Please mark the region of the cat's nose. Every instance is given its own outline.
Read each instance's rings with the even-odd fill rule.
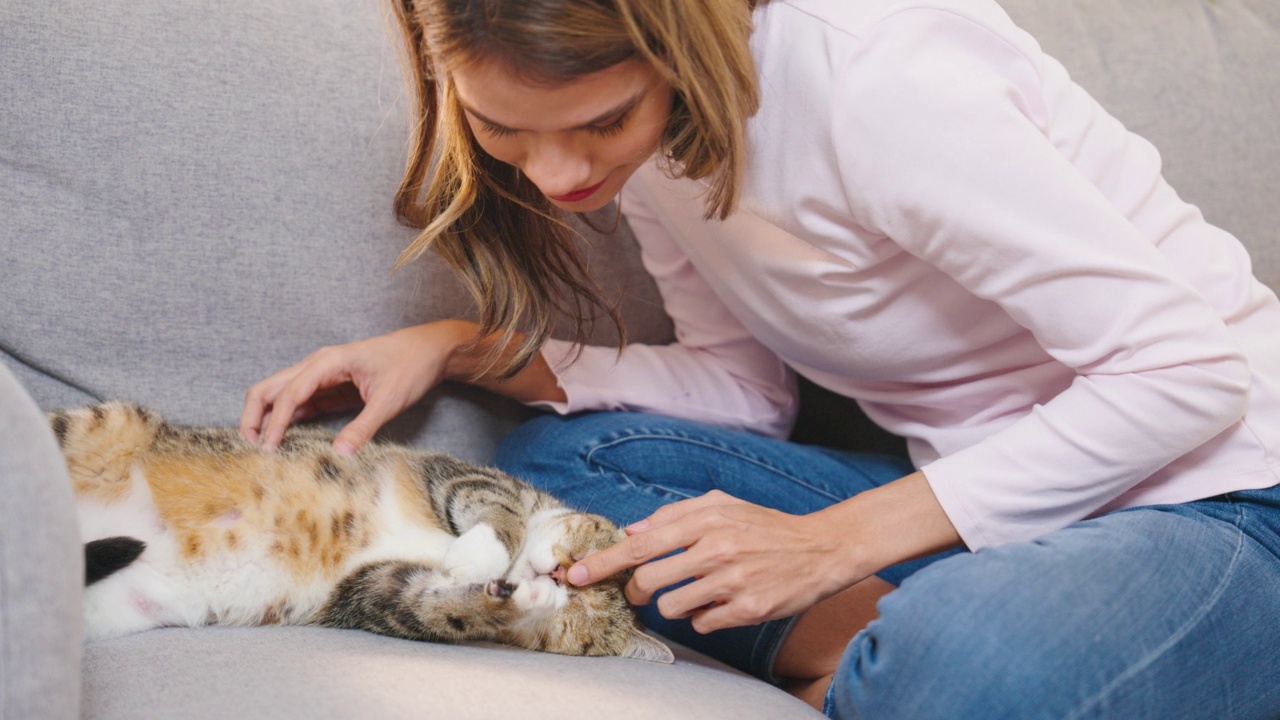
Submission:
[[[566,570],[565,566],[560,565],[550,572],[549,575],[559,586],[563,587],[565,583],[565,578]]]

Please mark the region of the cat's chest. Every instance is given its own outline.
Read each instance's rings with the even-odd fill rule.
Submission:
[[[348,560],[346,570],[350,571],[367,564],[391,560],[418,562],[435,567],[440,566],[455,537],[439,526],[438,522],[425,509],[415,495],[400,488],[393,482],[388,482],[380,490],[369,511],[369,542]]]

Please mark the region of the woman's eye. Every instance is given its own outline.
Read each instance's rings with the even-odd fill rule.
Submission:
[[[481,121],[481,128],[488,134],[495,137],[507,137],[515,134],[515,131],[505,127],[496,125]]]
[[[623,128],[623,124],[626,118],[626,114],[622,114],[615,121],[602,125],[593,125],[588,127],[588,131],[601,136],[610,136],[615,135],[621,132]]]

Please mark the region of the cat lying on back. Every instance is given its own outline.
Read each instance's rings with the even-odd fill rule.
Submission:
[[[330,447],[332,435],[317,429],[293,428],[277,452],[264,453],[228,428],[179,428],[136,406],[112,403],[47,416],[67,460],[86,549],[85,625],[87,638],[104,638],[165,626],[293,624],[356,628],[407,639],[450,642],[481,640],[570,655],[615,655],[670,662],[673,654],[666,646],[642,632],[622,592],[623,575],[580,589],[562,581],[571,562],[617,541],[620,532],[605,518],[568,509],[552,497],[494,469],[477,467],[448,456],[372,443],[352,458],[339,457]]]

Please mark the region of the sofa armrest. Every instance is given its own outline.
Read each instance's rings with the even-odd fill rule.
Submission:
[[[47,718],[55,720],[79,718],[82,639],[81,600],[83,577],[83,556],[69,480],[54,439],[36,405],[7,369],[0,365],[0,718]]]

